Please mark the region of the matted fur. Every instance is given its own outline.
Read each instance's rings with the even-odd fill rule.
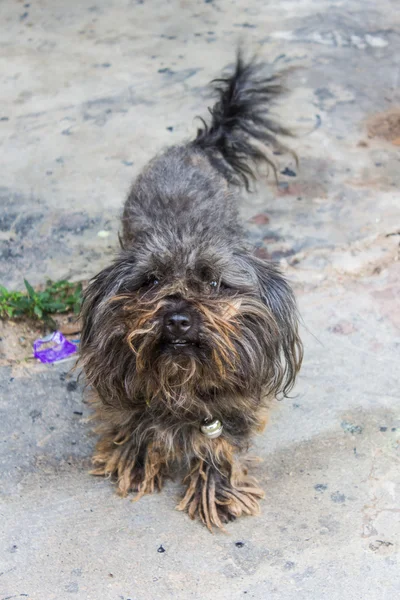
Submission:
[[[252,435],[262,428],[269,399],[290,392],[301,364],[302,346],[298,334],[296,304],[291,289],[275,265],[252,256],[237,216],[238,185],[248,186],[256,162],[272,160],[260,142],[274,149],[283,149],[275,134],[290,133],[264,115],[268,105],[281,91],[279,73],[263,77],[262,66],[239,58],[233,75],[218,82],[219,101],[211,111],[211,125],[204,124],[193,142],[170,148],[151,161],[134,183],[125,205],[122,222],[121,252],[114,262],[93,279],[84,294],[81,360],[88,382],[97,394],[95,404],[100,436],[94,460],[96,474],[115,476],[120,495],[136,490],[140,496],[161,488],[164,479],[177,465],[186,470],[187,493],[178,507],[201,519],[210,530],[241,514],[256,514],[262,493],[240,464],[235,454],[247,448]],[[191,326],[181,347],[166,337],[165,321],[171,313],[189,313]],[[222,437],[211,441],[199,431],[203,419],[219,418],[224,426]]]

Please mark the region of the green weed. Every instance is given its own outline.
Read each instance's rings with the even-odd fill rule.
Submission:
[[[82,283],[71,283],[64,280],[56,282],[47,281],[46,286],[41,290],[36,290],[31,286],[27,280],[24,280],[26,292],[21,292],[9,291],[4,287],[0,285],[0,318],[8,318],[12,319],[21,318],[30,318],[54,325],[54,321],[51,318],[51,314],[71,312],[78,313],[80,308],[82,295]]]

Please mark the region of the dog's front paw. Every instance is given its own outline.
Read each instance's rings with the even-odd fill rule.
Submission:
[[[91,471],[91,475],[105,476],[116,480],[117,484],[117,493],[122,497],[126,497],[129,492],[138,492],[134,500],[137,500],[146,494],[150,494],[156,491],[161,491],[163,485],[164,473],[163,475],[164,465],[161,454],[149,446],[144,453],[138,453],[135,447],[130,447],[129,441],[121,445],[114,445],[107,443],[110,440],[100,440],[97,446],[97,452],[93,457],[92,461],[96,468]]]
[[[139,492],[145,480],[145,472],[144,467],[135,463],[126,463],[121,456],[119,452],[116,450],[108,455],[100,454],[94,454],[92,461],[96,467],[89,473],[93,475],[108,477],[116,481],[117,487],[117,494],[125,498],[129,492]]]
[[[256,515],[260,513],[259,500],[264,497],[264,493],[254,478],[247,476],[246,471],[239,466],[229,477],[222,474],[211,465],[199,461],[198,465],[193,469],[186,479],[188,486],[185,496],[177,507],[178,510],[186,511],[191,519],[199,518],[212,533],[214,526],[223,530],[225,524],[245,514],[250,515]]]

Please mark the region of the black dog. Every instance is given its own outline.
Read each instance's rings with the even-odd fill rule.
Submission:
[[[302,345],[298,335],[296,306],[293,293],[276,266],[254,257],[246,244],[237,213],[238,188],[248,188],[257,163],[271,163],[266,150],[283,150],[276,137],[290,132],[268,117],[268,107],[283,90],[279,73],[266,76],[261,65],[253,61],[245,62],[239,54],[233,75],[215,82],[219,100],[211,111],[211,124],[203,123],[194,141],[170,148],[150,162],[134,184],[125,205],[122,222],[121,252],[112,265],[96,275],[85,292],[83,310],[82,361],[87,378],[94,391],[100,438],[94,458],[95,474],[116,476],[120,495],[136,490],[140,496],[161,488],[164,479],[176,465],[185,468],[187,490],[178,508],[200,518],[210,530],[238,516],[257,513],[263,492],[235,455],[247,448],[252,435],[264,427],[268,399],[291,389],[301,364]]]

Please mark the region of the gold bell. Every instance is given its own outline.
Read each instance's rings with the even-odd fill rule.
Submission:
[[[223,426],[220,420],[216,419],[205,419],[201,427],[201,431],[204,435],[210,439],[216,438],[220,436],[223,430]]]

